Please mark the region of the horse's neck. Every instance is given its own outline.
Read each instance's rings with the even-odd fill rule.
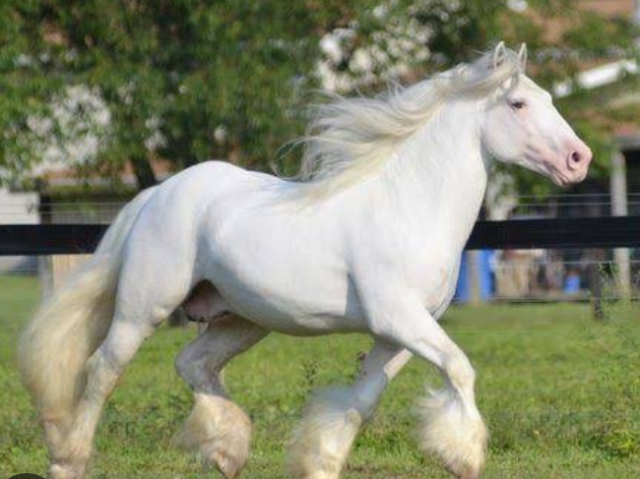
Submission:
[[[444,106],[434,118],[398,149],[397,158],[389,162],[377,186],[389,200],[395,222],[402,221],[417,234],[424,234],[431,238],[445,239],[461,247],[466,241],[476,219],[484,197],[487,180],[487,166],[481,150],[477,104],[459,102]]]

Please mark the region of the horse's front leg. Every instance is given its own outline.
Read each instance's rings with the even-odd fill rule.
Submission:
[[[294,434],[289,455],[289,469],[294,476],[304,479],[335,479],[339,476],[361,424],[372,414],[385,387],[407,362],[411,357],[411,352],[382,340],[377,340],[373,348],[364,360],[359,377],[353,386],[326,390],[315,395],[307,407],[304,418]]]
[[[420,436],[423,448],[438,455],[448,470],[461,479],[478,479],[483,469],[488,438],[487,430],[475,403],[474,390],[475,373],[468,359],[458,346],[453,342],[420,302],[416,294],[374,294],[367,296],[372,299],[364,304],[372,331],[377,335],[402,346],[417,355],[431,362],[439,368],[447,384],[442,390],[433,392],[420,403],[424,424]]]

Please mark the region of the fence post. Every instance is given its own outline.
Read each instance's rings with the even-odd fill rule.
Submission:
[[[621,151],[616,151],[611,158],[610,192],[611,196],[611,214],[614,216],[628,216],[627,191],[627,184],[625,158]],[[615,248],[613,252],[616,266],[616,283],[620,293],[623,298],[629,297],[631,292],[631,279],[630,252],[628,248]]]
[[[605,313],[603,307],[602,299],[603,287],[601,265],[604,258],[602,249],[592,249],[587,251],[587,257],[590,261],[588,268],[588,277],[591,306],[594,319],[601,320],[605,319]],[[595,204],[590,204],[587,208],[588,216],[595,217],[601,216],[603,208]]]
[[[605,319],[605,314],[602,302],[602,294],[603,286],[600,268],[600,262],[602,254],[600,250],[592,250],[591,254],[587,256],[591,258],[591,262],[588,266],[588,286],[590,294],[590,301],[594,318],[598,320],[602,320]]]
[[[44,298],[48,297],[53,291],[53,275],[52,256],[38,256],[38,275],[41,291],[41,296]],[[39,194],[38,211],[40,224],[51,224],[51,198],[47,195],[41,192]]]

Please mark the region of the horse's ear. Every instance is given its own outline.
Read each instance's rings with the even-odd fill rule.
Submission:
[[[506,48],[505,43],[501,40],[495,48],[493,54],[493,64],[494,68],[498,68],[503,62],[505,58],[506,54]]]
[[[520,67],[522,72],[526,70],[528,55],[527,47],[525,43],[522,43],[518,53],[518,58]]]

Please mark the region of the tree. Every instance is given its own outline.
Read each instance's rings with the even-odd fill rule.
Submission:
[[[39,42],[41,36],[34,33],[35,25],[30,25],[26,18],[39,8],[36,1],[28,0],[15,5],[7,2],[0,3],[0,130],[2,137],[0,144],[0,168],[4,177],[13,178],[20,171],[36,162],[41,152],[42,132],[34,123],[34,118],[46,117],[52,115],[50,102],[51,92],[58,90],[61,86],[59,79],[48,76],[48,57],[28,55],[26,51],[38,51],[44,53]]]
[[[501,39],[516,47],[522,41],[529,45],[532,61],[531,74],[547,89],[574,75],[583,63],[635,55],[635,30],[627,19],[607,20],[575,7],[579,0],[462,0],[323,0],[280,1],[198,0],[4,0],[0,6],[0,124],[4,137],[0,151],[0,166],[8,177],[18,177],[55,145],[66,157],[76,157],[77,148],[67,148],[90,133],[98,139],[79,165],[86,174],[117,172],[129,161],[141,187],[156,182],[150,159],[166,158],[176,170],[210,158],[222,158],[253,168],[268,169],[282,146],[302,133],[305,123],[303,106],[312,98],[308,93],[323,85],[347,94],[381,91],[390,80],[413,81],[471,58]],[[599,172],[605,172],[611,132],[617,121],[630,121],[630,108],[603,107],[629,79],[589,95],[577,88],[574,94],[557,103],[597,151]],[[513,179],[520,191],[541,191],[549,186],[530,175],[514,173]],[[74,90],[93,93],[82,102],[66,100]],[[295,154],[279,161],[285,172],[295,169]],[[562,35],[549,36],[546,26],[563,24]],[[109,116],[108,125],[96,120],[104,117],[96,106],[103,105]],[[75,104],[71,114],[61,114],[61,105]]]
[[[2,78],[0,127],[8,138],[0,153],[0,165],[14,177],[29,168],[43,153],[43,143],[54,141],[60,145],[70,141],[52,113],[58,100],[65,97],[69,86],[84,86],[104,102],[110,116],[109,127],[96,133],[99,143],[95,158],[82,164],[82,170],[93,175],[98,168],[104,173],[119,171],[129,161],[142,188],[157,181],[149,160],[159,157],[172,161],[175,170],[211,158],[224,158],[255,168],[267,168],[281,144],[302,132],[297,105],[302,93],[316,86],[313,74],[320,36],[353,16],[353,11],[335,0],[323,3],[312,0],[301,2],[219,0],[215,2],[197,0],[8,0],[2,3],[2,46],[0,52]],[[47,126],[33,129],[28,119]]]

